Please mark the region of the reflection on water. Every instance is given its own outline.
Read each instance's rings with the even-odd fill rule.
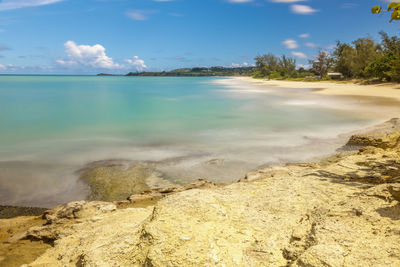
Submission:
[[[217,182],[229,182],[241,178],[246,173],[264,164],[303,160],[332,152],[345,141],[336,135],[373,123],[362,114],[347,111],[343,106],[335,105],[336,99],[319,98],[304,90],[300,95],[277,93],[277,89],[264,90],[260,87],[243,84],[227,79],[203,78],[97,77],[76,77],[70,76],[48,77],[0,76],[0,204],[44,206],[50,207],[60,203],[85,198],[88,189],[77,179],[76,170],[93,161],[108,159],[120,159],[155,162],[155,168],[175,183],[186,183],[198,178],[207,178]]]

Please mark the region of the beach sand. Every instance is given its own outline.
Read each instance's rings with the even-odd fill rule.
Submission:
[[[295,105],[304,104],[314,106],[320,106],[337,110],[345,110],[349,112],[355,112],[360,116],[371,121],[371,126],[383,122],[390,118],[400,117],[400,84],[391,83],[372,85],[363,85],[347,82],[324,82],[285,81],[277,80],[256,79],[249,77],[234,77],[223,82],[230,85],[237,85],[236,89],[232,90],[238,93],[257,93],[276,94],[292,98]],[[254,86],[248,86],[249,84]]]
[[[256,79],[249,77],[238,77],[237,79],[254,83],[260,85],[264,85],[270,87],[288,88],[301,89],[313,89],[316,94],[324,95],[339,96],[348,96],[371,97],[389,98],[395,100],[400,101],[400,84],[393,83],[389,83],[372,85],[364,85],[352,83],[344,82],[334,82],[326,81],[316,82],[294,81],[267,80],[265,79]]]

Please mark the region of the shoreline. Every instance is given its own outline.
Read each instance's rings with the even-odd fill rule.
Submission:
[[[333,266],[352,266],[356,263],[370,263],[374,266],[394,261],[400,264],[400,258],[392,258],[392,254],[400,250],[397,240],[400,229],[396,224],[400,218],[400,198],[395,198],[400,192],[400,160],[399,154],[400,120],[393,119],[383,124],[356,130],[343,150],[302,163],[275,164],[247,174],[244,178],[232,183],[216,184],[202,180],[183,186],[152,190],[131,196],[125,201],[104,202],[98,201],[78,201],[68,203],[47,211],[41,216],[26,216],[0,220],[4,225],[0,242],[0,263],[34,266],[71,266],[76,263],[94,264],[98,262],[123,266],[134,263],[140,266],[150,262],[153,266],[165,266],[168,261],[176,265],[199,266],[211,262],[224,264],[228,266],[262,264],[286,266],[292,264],[316,266],[328,262]],[[179,253],[192,250],[195,256]],[[368,243],[359,241],[366,239],[372,241]],[[376,249],[375,245],[381,247],[382,251]]]
[[[20,223],[16,230],[4,236],[6,241],[1,244],[0,251],[13,249],[4,260],[11,264],[19,251],[25,252],[27,266],[70,266],[82,260],[89,265],[101,261],[109,265],[128,265],[134,263],[139,267],[150,261],[153,266],[164,266],[168,261],[175,265],[198,266],[215,261],[207,255],[214,252],[219,262],[229,266],[258,265],[285,266],[293,263],[297,266],[321,266],[328,261],[331,266],[352,266],[364,263],[368,266],[375,266],[390,262],[400,264],[400,258],[391,256],[400,249],[398,241],[400,210],[400,167],[399,145],[400,135],[400,119],[393,119],[371,129],[367,133],[353,136],[346,145],[356,150],[336,154],[313,163],[299,164],[288,164],[268,168],[247,174],[245,178],[234,183],[218,186],[204,180],[184,187],[150,191],[146,193],[132,196],[127,201],[119,202],[82,201],[65,204],[44,213],[42,221],[36,217],[20,217],[0,221]],[[189,256],[185,251],[194,251]],[[28,253],[29,248],[37,249]]]
[[[226,77],[229,79],[243,81],[247,84],[255,84],[261,86],[255,90],[263,90],[263,88],[269,88],[273,87],[278,88],[283,88],[288,90],[304,89],[308,90],[308,94],[311,95],[317,94],[318,95],[325,90],[329,90],[327,95],[332,96],[337,96],[336,92],[340,92],[341,96],[353,98],[355,93],[345,91],[345,86],[349,84],[342,84],[327,82],[307,82],[266,80],[262,80],[245,77]],[[95,177],[89,178],[94,181],[86,182],[88,187],[89,188],[97,186],[102,191],[107,190],[99,187],[104,187],[104,184],[111,183],[109,182],[105,183],[98,179],[100,174],[107,174],[101,179],[106,180],[114,180],[118,178],[123,174],[124,177],[129,175],[125,173],[125,166],[126,165],[112,159],[105,159],[101,161],[105,164],[97,166],[102,171],[95,170]],[[353,134],[357,134],[362,133],[372,126],[382,122],[381,120],[397,116],[386,114],[388,115],[379,116],[378,120],[371,120],[371,124],[364,127],[357,128],[353,130],[341,132],[338,136],[329,138],[346,140]],[[287,163],[294,162],[318,162],[329,156],[335,155],[337,151],[332,151],[331,153],[318,156],[314,156],[305,160],[287,161]],[[374,86],[362,85],[351,85],[356,87],[356,90],[360,90],[366,86],[370,87],[368,90],[359,94],[360,97],[372,97],[371,95],[367,95],[371,90],[376,89]],[[116,201],[121,201],[124,199],[115,199],[106,197],[97,199],[92,198],[89,193],[87,200]],[[17,206],[8,207],[11,213],[16,209],[24,210],[25,207],[29,212],[29,205],[25,206],[15,205]],[[255,171],[266,166],[274,166],[286,163],[284,162],[280,163],[268,163],[260,165]],[[88,168],[90,171],[91,165],[98,163],[96,162],[92,162],[82,167],[77,173]],[[144,185],[143,189],[134,190],[136,194],[141,192],[141,190],[145,191],[145,187],[148,189],[157,189],[158,187],[151,186],[148,188]],[[149,178],[154,179],[154,183],[159,184],[162,179],[153,175]],[[149,181],[147,178],[131,182],[142,184]],[[166,184],[165,181],[161,188],[166,188],[174,186],[172,183]],[[320,83],[331,86],[327,89],[321,88]],[[374,103],[381,100],[385,96],[379,95],[378,99],[374,99]],[[400,90],[397,91],[399,99],[396,98],[392,101],[400,101]],[[244,88],[243,91],[247,90],[253,92],[254,88],[249,88],[247,89],[241,85]],[[386,90],[390,91],[397,90],[386,86]],[[118,169],[115,174],[115,168],[123,169],[124,173],[118,174],[122,171]],[[388,101],[387,100],[379,104],[387,105]],[[226,182],[217,182],[217,184],[226,184]],[[24,212],[19,212],[18,215],[24,215]],[[122,181],[119,186],[124,188]],[[293,95],[288,96],[295,99]],[[91,194],[96,193],[95,189]],[[107,195],[103,191],[102,195]],[[184,185],[188,183],[183,183],[180,185]],[[72,199],[74,200],[78,201],[80,199]],[[303,94],[303,90],[299,92]],[[357,108],[350,107],[355,110]],[[340,149],[339,145],[336,149]],[[30,215],[28,211],[26,215]],[[235,184],[235,181],[230,182]],[[389,102],[390,105],[394,103]],[[274,92],[280,92],[278,90]],[[78,178],[82,180],[86,179]]]
[[[386,83],[369,85],[365,85],[348,82],[322,81],[315,82],[297,81],[274,80],[258,79],[250,77],[227,77],[230,78],[250,82],[254,84],[263,85],[271,87],[300,89],[311,89],[315,93],[320,95],[339,96],[368,97],[374,97],[387,98],[400,101],[400,84],[392,83]]]

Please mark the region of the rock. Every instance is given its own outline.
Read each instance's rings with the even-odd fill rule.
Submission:
[[[384,184],[380,185],[374,186],[364,191],[362,194],[371,197],[376,197],[383,200],[388,201],[390,201],[392,197],[388,189],[388,185],[387,184]]]
[[[345,146],[357,146],[362,147],[367,146],[371,146],[384,149],[391,148],[395,147],[395,146],[399,145],[400,131],[400,119],[394,118],[380,125],[376,126],[365,133],[353,135]]]
[[[129,202],[147,201],[152,197],[161,199],[146,208],[122,208],[127,202],[121,202],[117,210],[115,204],[100,202],[75,202],[58,207],[45,215],[48,225],[32,227],[27,232],[26,237],[41,240],[50,240],[53,246],[28,266],[193,266],[367,266],[400,266],[399,219],[399,205],[391,201],[399,199],[400,183],[376,184],[383,182],[393,182],[399,170],[400,148],[392,143],[389,130],[386,137],[379,134],[373,141],[383,149],[366,149],[360,153],[352,152],[320,164],[295,164],[282,167],[272,167],[247,175],[243,182],[217,186],[205,180],[200,180],[188,186],[169,186],[165,189],[155,189],[130,196]],[[398,128],[396,120],[388,124]]]
[[[318,245],[314,246],[309,249],[297,260],[293,266],[324,266],[338,267],[345,266],[344,261],[346,254],[345,250],[341,246],[337,244],[330,245]]]
[[[112,201],[121,201],[133,194],[137,194],[151,189],[157,187],[170,187],[175,185],[162,178],[162,174],[154,170],[151,164],[134,162],[125,160],[107,160],[92,163],[77,172],[82,180],[89,185],[90,191],[88,198],[89,200]]]
[[[55,209],[46,211],[43,215],[43,217],[47,222],[49,224],[59,223],[61,221],[65,219],[76,219],[88,217],[103,213],[112,212],[116,210],[116,205],[112,203],[106,202],[101,202],[95,201],[91,202],[85,201],[76,201],[78,202],[73,202],[56,207]]]
[[[131,195],[128,199],[131,203],[143,202],[148,201],[157,200],[162,198],[173,193],[175,193],[189,190],[199,188],[211,188],[215,186],[215,184],[205,179],[199,179],[185,186],[181,186],[169,188],[164,188],[154,189],[143,192],[140,194]]]
[[[152,193],[146,194],[138,194],[130,196],[128,199],[131,203],[134,203],[148,201],[159,199],[163,197],[163,194],[156,192]]]
[[[89,212],[84,212],[86,204],[74,203],[57,209],[53,212],[59,220],[50,220],[51,224],[30,231],[30,236],[37,238],[54,238],[53,247],[28,266],[74,266],[81,264],[92,266],[286,266],[363,266],[400,265],[400,258],[392,256],[395,251],[400,251],[400,245],[398,241],[398,231],[386,231],[383,236],[379,229],[391,229],[396,227],[396,223],[390,218],[381,216],[376,209],[391,209],[391,203],[367,194],[365,188],[339,183],[322,181],[319,176],[314,174],[315,169],[307,167],[298,167],[291,170],[291,175],[276,176],[247,183],[236,183],[220,187],[211,186],[205,181],[201,182],[205,187],[201,189],[193,189],[165,195],[155,206],[144,209],[118,209],[111,212],[112,208],[86,208]],[[355,209],[362,211],[362,216],[357,216]]]
[[[400,184],[393,184],[388,187],[388,190],[393,198],[398,201],[400,202]]]
[[[136,266],[132,260],[136,254],[140,254],[140,251],[135,251],[133,248],[137,245],[140,234],[140,225],[151,213],[151,209],[122,209],[111,213],[107,213],[100,215],[94,220],[86,220],[81,223],[63,226],[64,230],[59,235],[53,247],[49,249],[28,266],[102,266]]]
[[[245,178],[240,179],[239,182],[246,182],[255,181],[260,179],[269,178],[273,177],[278,176],[290,175],[290,171],[289,169],[285,167],[281,167],[277,166],[278,167],[271,167],[253,172],[248,173],[245,177]]]

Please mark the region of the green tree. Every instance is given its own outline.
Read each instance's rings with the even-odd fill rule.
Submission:
[[[381,57],[372,62],[367,66],[365,70],[365,74],[369,77],[373,77],[377,78],[382,81],[391,81],[392,79],[392,71],[393,65],[392,58],[387,55],[385,55]]]
[[[353,44],[341,43],[339,40],[333,53],[335,61],[335,71],[342,73],[345,77],[349,78],[358,77],[366,77],[370,76],[372,71],[366,72],[366,68],[373,62],[382,56],[383,54],[381,45],[377,44],[373,39],[368,37],[364,38],[359,38],[351,43]]]
[[[256,64],[256,72],[255,76],[262,77],[267,77],[274,71],[278,71],[279,65],[279,59],[275,56],[272,54],[265,54],[267,55],[258,56],[255,58]]]
[[[288,57],[284,55],[282,57],[278,57],[271,54],[264,55],[255,57],[256,63],[256,69],[253,76],[258,77],[267,77],[271,79],[288,78],[293,77],[297,77],[296,64],[296,58]]]
[[[330,54],[329,52],[320,50],[315,60],[310,60],[309,62],[312,66],[311,70],[316,74],[322,78],[324,78],[328,73],[334,64],[334,60]]]
[[[354,41],[353,42],[355,53],[353,69],[352,71],[356,77],[366,77],[365,69],[368,65],[376,60],[382,56],[382,50],[380,45],[375,43],[376,42],[372,39],[368,37],[366,38],[360,38]]]
[[[375,77],[381,80],[391,81],[395,81],[400,82],[400,38],[394,36],[390,37],[384,32],[380,32],[381,38],[382,40],[381,44],[382,50],[382,56],[378,57],[375,61],[371,62],[366,69],[366,73],[371,77]]]
[[[296,59],[291,57],[288,57],[284,55],[279,59],[280,73],[280,75],[283,77],[295,77],[296,75]]]
[[[335,61],[335,68],[334,66],[335,71],[342,73],[345,77],[350,78],[354,76],[354,63],[356,55],[356,51],[355,50],[351,45],[338,41],[335,49],[333,53],[333,54]]]

